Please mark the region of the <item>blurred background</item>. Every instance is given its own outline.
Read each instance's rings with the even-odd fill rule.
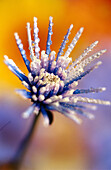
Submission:
[[[28,130],[33,118],[33,114],[29,120],[23,120],[21,117],[21,113],[30,105],[30,101],[25,101],[15,94],[14,90],[17,88],[23,88],[18,78],[9,71],[7,67],[3,62],[3,55],[5,54],[15,61],[15,62],[23,72],[27,75],[27,71],[21,57],[14,38],[14,32],[18,32],[24,46],[29,60],[28,42],[27,40],[26,23],[30,22],[33,29],[33,17],[36,16],[38,20],[40,43],[41,50],[45,49],[48,29],[49,16],[53,16],[54,20],[53,33],[52,39],[53,43],[51,47],[52,50],[58,51],[59,48],[64,36],[65,35],[70,24],[75,25],[71,33],[69,40],[70,41],[81,26],[84,26],[84,32],[77,45],[71,54],[73,60],[79,56],[87,46],[96,40],[99,40],[99,45],[94,51],[106,48],[107,52],[101,58],[103,64],[96,70],[79,82],[79,87],[83,88],[96,87],[106,87],[107,91],[97,94],[90,94],[88,97],[98,98],[111,101],[111,65],[110,67],[111,59],[111,0],[77,0],[33,0],[0,0],[0,164],[8,162],[13,156],[20,142]],[[35,169],[44,170],[111,170],[111,107],[102,106],[98,106],[98,110],[94,112],[96,118],[93,121],[83,118],[83,124],[80,126],[58,113],[54,113],[54,122],[50,127],[46,128],[43,125],[43,118],[41,116],[36,127],[33,138],[29,146],[20,170],[37,170]]]

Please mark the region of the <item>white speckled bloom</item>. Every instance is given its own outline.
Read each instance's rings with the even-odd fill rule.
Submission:
[[[96,41],[89,46],[89,47],[85,49],[83,53],[73,63],[71,57],[69,57],[71,52],[75,46],[83,31],[83,27],[79,30],[73,39],[65,53],[63,51],[68,40],[69,35],[74,25],[70,25],[70,26],[66,34],[59,50],[56,57],[56,51],[51,51],[50,47],[52,43],[51,39],[52,33],[52,25],[53,27],[52,17],[49,17],[49,24],[47,42],[46,46],[46,50],[42,50],[40,55],[39,41],[38,34],[39,30],[37,26],[37,19],[38,18],[34,17],[34,40],[32,40],[31,34],[30,23],[27,23],[27,31],[29,46],[31,62],[27,59],[23,45],[17,33],[13,34],[15,35],[16,42],[22,56],[25,64],[29,72],[28,77],[18,68],[14,62],[5,55],[5,63],[12,72],[21,80],[23,85],[28,89],[26,90],[16,90],[19,94],[26,98],[31,99],[32,104],[23,114],[23,118],[27,118],[33,113],[38,114],[41,112],[44,118],[44,122],[46,125],[51,124],[53,120],[53,116],[51,112],[53,110],[57,111],[70,118],[76,122],[81,124],[81,119],[77,117],[79,113],[93,120],[94,115],[86,111],[86,109],[94,109],[97,107],[91,104],[100,104],[109,105],[111,104],[109,101],[105,101],[97,99],[93,99],[79,96],[79,94],[88,93],[100,92],[105,90],[105,87],[101,88],[77,89],[78,81],[99,66],[103,62],[99,61],[94,65],[86,69],[86,66],[91,64],[90,63],[94,60],[100,57],[106,50],[102,50],[88,57],[89,52],[97,45],[98,41]],[[90,105],[85,103],[91,103]]]

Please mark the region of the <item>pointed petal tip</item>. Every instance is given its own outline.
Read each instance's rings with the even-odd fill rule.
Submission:
[[[76,123],[80,125],[82,124],[82,121],[79,117],[77,121],[76,119]]]
[[[99,42],[97,39],[94,43],[97,45]]]
[[[8,56],[6,55],[4,55],[4,59],[7,60],[8,58]]]
[[[37,22],[37,17],[35,17],[33,18],[34,22]]]
[[[14,34],[15,37],[19,35],[18,34],[16,31]]]
[[[90,120],[94,120],[95,118],[96,117],[92,114],[88,115],[88,117]]]
[[[51,20],[52,22],[53,18],[52,15],[51,17],[50,15],[49,20]]]
[[[101,50],[102,53],[104,53],[108,50],[106,49]]]
[[[98,61],[97,64],[97,65],[101,65],[102,63],[102,61]]]
[[[30,22],[27,22],[27,28],[30,28]]]
[[[49,125],[49,119],[47,118],[45,118],[43,123],[44,127],[48,127]]]
[[[102,87],[101,89],[102,91],[106,91],[106,87]]]
[[[73,27],[73,24],[70,25],[70,31]]]
[[[84,31],[84,27],[81,27],[80,30],[80,32],[83,32]]]
[[[28,116],[27,112],[23,112],[22,115],[22,116],[24,119],[28,119],[29,115]]]
[[[106,105],[111,105],[111,102],[110,101],[106,101]]]
[[[26,100],[27,98],[25,95],[24,96],[20,89],[15,89],[15,93],[21,97],[22,99]]]

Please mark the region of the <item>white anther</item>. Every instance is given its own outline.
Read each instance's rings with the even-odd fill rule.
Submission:
[[[51,98],[47,99],[44,101],[45,104],[49,104],[53,101],[50,99]]]
[[[34,79],[34,82],[37,82],[39,78],[37,75]]]
[[[34,93],[37,93],[37,88],[34,86],[32,86],[32,89]]]
[[[35,101],[37,101],[37,96],[36,95],[32,95],[32,99]]]
[[[39,101],[43,101],[45,98],[45,96],[41,94],[40,96],[39,94]]]
[[[32,82],[33,81],[33,77],[31,73],[29,73],[28,76],[29,81]]]
[[[26,81],[22,81],[22,84],[27,88],[29,88],[29,86],[27,82]]]
[[[70,97],[66,97],[61,100],[63,102],[69,102],[70,101],[69,98]]]
[[[42,94],[46,91],[46,87],[42,87],[41,89],[40,87],[40,93]]]
[[[54,102],[53,105],[57,107],[59,106],[59,102]]]
[[[49,121],[48,117],[45,117],[44,122],[43,123],[45,127],[48,127],[49,123]]]
[[[34,112],[37,116],[39,113],[40,108],[39,107],[35,107]]]

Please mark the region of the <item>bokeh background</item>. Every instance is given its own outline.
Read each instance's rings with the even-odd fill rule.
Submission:
[[[11,73],[3,62],[3,55],[5,54],[12,58],[22,71],[27,74],[27,71],[25,67],[21,56],[15,42],[14,36],[14,32],[18,32],[26,50],[27,56],[29,56],[26,28],[26,22],[30,22],[33,28],[33,17],[36,16],[38,20],[40,43],[41,50],[45,49],[48,29],[48,22],[49,16],[53,16],[54,20],[53,33],[54,33],[52,39],[53,43],[50,49],[57,51],[68,28],[71,23],[75,25],[69,40],[71,41],[73,37],[82,25],[85,29],[83,34],[77,45],[71,54],[73,60],[80,55],[87,46],[96,40],[99,40],[99,44],[95,51],[106,48],[107,52],[101,58],[103,65],[85,78],[80,81],[79,85],[81,88],[96,87],[107,87],[107,91],[100,94],[90,94],[89,97],[111,100],[111,49],[111,0],[77,0],[25,0],[0,0],[0,164],[8,162],[13,156],[20,142],[29,129],[33,116],[33,114],[29,120],[24,120],[21,118],[21,114],[30,104],[30,102],[24,100],[15,94],[14,89],[19,88],[23,88],[19,80]],[[29,146],[20,170],[28,169],[26,170],[105,170],[111,170],[111,108],[104,106],[98,106],[98,110],[94,112],[96,119],[92,121],[83,118],[83,123],[81,126],[77,125],[69,119],[58,113],[54,113],[54,122],[50,127],[46,128],[43,125],[43,118],[41,116],[36,127],[33,138]]]

